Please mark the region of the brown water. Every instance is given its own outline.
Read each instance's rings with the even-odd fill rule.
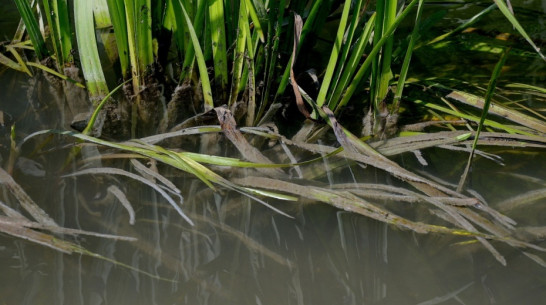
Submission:
[[[17,165],[14,177],[35,201],[63,226],[99,232],[137,237],[139,242],[110,241],[93,237],[65,237],[89,250],[137,269],[141,272],[93,257],[76,254],[68,255],[6,235],[0,235],[0,304],[274,304],[477,304],[543,304],[546,297],[546,270],[517,250],[498,243],[494,243],[509,262],[507,267],[501,266],[482,246],[459,244],[466,239],[434,234],[422,235],[397,229],[375,221],[321,204],[270,202],[295,218],[289,219],[231,191],[215,195],[196,179],[171,171],[171,178],[182,191],[184,210],[196,224],[191,227],[155,192],[142,184],[125,178],[100,175],[62,178],[59,172],[68,150],[52,143],[36,155],[33,150],[45,137],[38,137],[23,147],[20,157],[31,161]],[[498,202],[529,190],[544,188],[546,181],[546,155],[543,150],[520,150],[498,149],[494,152],[503,158],[505,166],[483,159],[477,159],[469,186],[479,193],[493,206]],[[34,101],[27,98],[28,79],[25,75],[6,72],[0,81],[0,110],[14,118],[19,140],[31,132],[60,125],[56,117],[35,116],[29,107]],[[421,167],[411,153],[396,159],[405,166],[457,183],[467,154],[432,149],[422,151],[430,166]],[[330,178],[332,183],[361,182],[395,183],[380,173],[352,165],[350,170],[335,171]],[[544,199],[509,213],[521,226],[545,226]],[[136,224],[130,226],[128,214],[117,200],[104,190],[113,183],[123,189],[136,210]],[[0,152],[3,165],[8,158],[8,129],[0,129]],[[0,200],[14,206],[15,200],[2,188]],[[125,162],[105,161],[104,166],[128,167]],[[544,64],[541,73],[534,77],[534,82],[544,83]],[[404,202],[398,212],[412,213]],[[412,215],[426,221],[427,215]],[[545,241],[536,241],[537,245],[546,246]],[[522,179],[521,175],[538,180]],[[531,69],[529,64],[521,69]]]

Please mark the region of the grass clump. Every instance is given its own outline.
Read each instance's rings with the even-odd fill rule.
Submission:
[[[268,198],[293,200],[303,198],[322,202],[419,233],[444,233],[473,238],[484,245],[502,264],[507,263],[490,241],[499,241],[519,248],[545,250],[515,237],[513,220],[486,206],[484,201],[466,192],[465,183],[474,155],[488,156],[476,148],[481,143],[514,144],[544,148],[546,125],[541,111],[515,106],[507,96],[516,88],[544,101],[543,89],[530,84],[508,84],[500,87],[510,48],[513,59],[528,56],[544,64],[544,57],[515,16],[501,0],[472,16],[463,24],[437,36],[424,32],[439,20],[425,14],[427,2],[420,0],[408,1],[399,7],[397,1],[335,1],[327,0],[275,1],[247,0],[243,1],[189,0],[152,1],[148,0],[111,1],[95,6],[89,1],[75,0],[69,13],[65,1],[45,1],[33,9],[25,0],[16,1],[29,38],[35,52],[24,51],[19,40],[4,44],[5,53],[0,59],[7,67],[31,73],[29,67],[42,67],[25,57],[43,61],[48,57],[55,63],[48,66],[67,81],[73,78],[65,73],[65,66],[80,67],[89,97],[93,101],[84,132],[51,131],[124,152],[124,158],[144,158],[167,165],[191,174],[213,190],[226,189],[244,194],[282,214],[287,214],[264,200]],[[490,50],[490,56],[499,62],[494,69],[488,66],[489,85],[485,91],[477,84],[468,84],[456,79],[433,75],[421,78],[412,76],[416,53],[425,52],[451,42],[474,26],[480,26],[479,19],[498,9],[532,50],[532,54],[515,52],[519,46],[514,40],[501,43],[502,55]],[[454,189],[408,170],[389,158],[400,153],[438,146],[466,151],[471,155],[458,187]],[[348,188],[340,185],[310,187],[332,170],[327,169],[305,176],[307,164],[326,159],[375,168],[399,180],[403,187],[392,189],[376,189],[371,197],[358,190],[371,186]],[[372,201],[381,198],[425,203],[432,213],[443,215],[443,224],[423,223],[400,216]],[[215,148],[215,134],[221,132],[244,159],[213,156],[206,148]],[[170,138],[190,134],[200,135],[201,153],[189,152],[167,145]],[[226,178],[212,170],[222,166],[253,168],[265,177],[252,179],[235,168]],[[121,173],[114,168],[84,169],[68,175]],[[107,75],[123,84],[123,94],[112,95],[108,88]],[[141,179],[169,198],[162,183],[131,173],[130,178]],[[36,24],[45,17],[51,35],[43,36]],[[276,160],[265,155],[266,143],[276,143]],[[288,182],[287,166],[298,172],[300,180]],[[90,132],[99,128],[105,135],[125,142],[108,141]],[[192,223],[173,199],[167,199],[183,218]],[[289,146],[312,158],[305,160],[293,155]],[[79,55],[79,63],[71,56],[73,44]],[[330,136],[330,147],[316,142]],[[288,124],[278,129],[291,131],[281,135],[274,124]],[[352,109],[360,110],[357,115],[346,115]],[[258,136],[250,142],[248,133]],[[108,60],[114,68],[106,70]],[[66,34],[76,32],[76,39]],[[293,90],[286,91],[289,81]]]

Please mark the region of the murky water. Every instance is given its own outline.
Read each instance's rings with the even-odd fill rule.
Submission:
[[[23,147],[14,174],[15,179],[41,207],[61,225],[90,231],[136,237],[138,242],[115,241],[83,236],[64,238],[116,262],[78,254],[67,255],[11,236],[0,235],[0,303],[5,304],[315,304],[543,304],[546,297],[546,270],[519,251],[499,243],[494,244],[508,260],[508,266],[502,266],[480,245],[464,244],[466,239],[434,234],[422,235],[400,230],[361,216],[338,210],[322,204],[270,202],[295,218],[284,217],[245,197],[232,192],[213,193],[197,179],[172,171],[169,176],[182,191],[185,212],[196,224],[191,227],[154,191],[142,184],[123,177],[100,175],[61,178],[65,174],[84,164],[79,163],[64,171],[60,171],[69,149],[50,144],[36,154],[35,149],[46,137],[38,137]],[[546,160],[544,151],[530,149],[516,153],[507,149],[490,150],[504,159],[505,166],[483,159],[477,159],[469,186],[483,196],[491,205],[529,190],[544,188],[546,179]],[[15,120],[18,140],[35,130],[60,126],[55,117],[37,120],[27,97],[28,79],[25,75],[6,72],[0,80],[1,95],[0,110]],[[396,159],[405,166],[456,184],[468,155],[461,153],[432,149],[422,151],[430,166],[422,167],[411,153]],[[530,205],[507,212],[522,226],[543,226],[546,222],[543,199]],[[330,178],[334,183],[359,182],[395,183],[372,169],[352,167],[354,175],[348,175],[348,170],[335,172]],[[136,222],[130,226],[128,211],[105,189],[115,184],[126,193],[135,210]],[[3,128],[0,135],[0,153],[4,165],[9,155],[8,130]],[[102,165],[128,168],[125,161],[105,160]],[[2,188],[0,199],[10,205],[16,201]],[[411,206],[401,202],[397,212],[411,214]],[[527,74],[538,82],[545,77]],[[535,244],[546,246],[545,241],[535,240]],[[415,217],[425,220],[426,215]]]

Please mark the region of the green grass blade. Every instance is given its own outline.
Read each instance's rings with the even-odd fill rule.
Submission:
[[[137,50],[140,75],[141,76],[140,83],[143,84],[143,78],[142,80],[143,73],[147,73],[150,65],[154,63],[152,30],[151,7],[151,0],[134,0],[135,26],[135,30]]]
[[[89,120],[87,125],[85,129],[82,132],[83,134],[88,135],[90,134],[96,120],[102,108],[110,98],[110,97],[127,83],[132,80],[130,79],[125,81],[109,92],[97,106]]]
[[[52,3],[56,25],[57,30],[59,31],[57,36],[60,40],[60,46],[62,57],[62,62],[72,64],[74,63],[74,59],[72,53],[73,48],[72,35],[72,27],[70,23],[69,16],[69,12],[68,7],[67,0],[53,0]]]
[[[93,8],[92,1],[80,0],[74,0],[74,12],[76,36],[78,44],[78,49],[81,61],[82,69],[90,97],[93,103],[102,99],[108,92],[108,91],[98,52],[93,19],[93,15],[91,13]]]
[[[9,58],[0,53],[0,63],[2,63],[9,67],[26,73],[30,76],[32,77],[32,74],[27,65],[21,56],[15,49],[14,47],[10,46],[6,46],[6,48],[13,56],[16,59],[17,63],[14,62]]]
[[[481,19],[490,12],[497,7],[494,3],[488,7],[464,22],[455,29],[449,32],[439,36],[427,43],[429,45],[443,40],[453,35],[461,32],[474,24]]]
[[[419,2],[414,26],[406,52],[405,58],[404,59],[396,88],[393,104],[392,113],[398,112],[400,101],[404,87],[413,51],[414,46],[418,38],[419,34],[420,22],[423,6],[423,0],[420,0]]]
[[[227,87],[228,79],[227,56],[225,29],[224,7],[223,0],[208,0],[209,10],[209,23],[211,35],[213,57],[214,63],[215,83],[220,93],[220,96],[224,96]]]
[[[50,30],[51,39],[55,55],[57,59],[56,63],[58,70],[62,72],[62,67],[64,67],[64,58],[61,52],[61,48],[59,36],[58,36],[60,31],[58,28],[58,23],[56,20],[57,18],[49,4],[50,0],[43,0],[42,2],[44,9],[45,16]]]
[[[179,83],[188,82],[190,79],[193,72],[194,63],[196,59],[195,50],[193,45],[190,40],[184,45],[185,47],[184,60],[182,65],[181,74],[179,79]],[[205,11],[207,0],[199,0],[197,5],[197,9],[194,18],[193,26],[196,33],[202,33],[204,24],[205,16]],[[175,11],[175,16],[183,15],[181,7],[184,4],[178,0],[172,0],[175,1],[173,7]],[[180,31],[180,29],[184,29],[183,31],[188,33],[188,38],[189,36],[191,40],[191,34],[187,28],[185,20],[181,18],[175,18],[180,23],[178,27]]]
[[[129,78],[129,61],[128,38],[128,34],[125,7],[121,1],[113,0],[107,0],[107,3],[111,21],[114,31],[120,64],[121,71],[123,79]]]
[[[264,46],[265,54],[264,80],[265,86],[257,117],[260,118],[269,104],[269,96],[273,81],[276,77],[275,72],[276,64],[279,53],[280,37],[282,33],[282,26],[286,4],[286,0],[282,0],[278,1],[269,1],[269,14],[270,16],[268,26],[267,40],[265,47]]]
[[[478,123],[480,122],[480,118],[476,116],[463,113],[438,105],[420,100],[413,100],[413,102],[419,105],[446,113],[455,116],[471,121]],[[527,131],[523,130],[491,120],[485,118],[484,125],[490,127],[505,131],[509,133],[521,134],[522,135],[533,136],[533,134]]]
[[[327,93],[329,89],[332,78],[336,65],[339,61],[338,56],[342,48],[344,37],[346,27],[349,15],[352,0],[346,0],[344,4],[342,15],[340,21],[337,32],[336,37],[334,44],[326,70],[316,101],[317,107],[322,107],[325,101]]]
[[[500,11],[501,11],[514,27],[526,40],[534,49],[542,59],[546,61],[546,57],[540,52],[540,50],[528,35],[512,13],[508,8],[504,1],[502,0],[493,0],[497,5]]]
[[[44,65],[33,62],[26,62],[26,65],[31,66],[38,68],[59,78],[72,83],[76,86],[81,88],[85,88],[86,87],[82,84],[72,79],[67,76],[60,73]]]
[[[465,185],[467,176],[469,172],[472,161],[480,134],[481,130],[483,129],[484,125],[486,119],[493,94],[496,87],[497,80],[505,63],[510,51],[509,47],[504,53],[496,65],[491,76],[486,93],[485,98],[484,104],[480,120],[478,124],[478,128],[474,136],[474,140],[472,145],[472,149],[470,153],[467,165],[457,187],[457,192],[461,192]]]
[[[263,31],[257,14],[256,9],[254,6],[254,3],[250,0],[244,0],[245,3],[248,10],[248,14],[249,14],[254,26],[254,30],[258,33],[261,43],[265,42],[265,39]]]
[[[95,21],[95,27],[98,29],[107,28],[111,26],[112,26],[112,24],[109,13],[109,9],[107,4],[107,0],[93,0],[93,14]]]
[[[381,53],[378,51],[378,55],[374,57],[371,63],[371,67],[370,90],[369,99],[372,105],[376,106],[376,101],[378,94],[378,90],[380,79],[380,73],[379,69],[381,60]],[[376,20],[374,24],[374,33],[372,46],[376,46],[384,36],[384,31],[383,27],[385,16],[385,10],[386,0],[377,0],[376,5]]]
[[[335,108],[337,114],[345,105],[343,104],[338,104],[338,103],[343,92],[346,88],[351,78],[354,74],[358,67],[358,63],[362,57],[369,40],[372,34],[375,21],[376,14],[374,13],[370,18],[366,24],[364,28],[362,33],[353,49],[351,56],[342,74],[338,84],[329,100],[328,104],[330,108]]]
[[[181,1],[181,9],[185,19],[187,27],[190,33],[192,45],[193,45],[198,66],[200,77],[203,92],[204,102],[204,106],[205,110],[212,109],[214,106],[211,87],[207,69],[205,61],[201,47],[195,31],[191,21]]]
[[[356,30],[359,28],[361,20],[360,12],[362,5],[363,0],[358,0],[353,5],[353,10],[349,30],[344,34],[344,42],[341,54],[339,58],[338,65],[336,66],[336,70],[333,77],[334,83],[332,84],[327,97],[326,103],[331,100],[331,97],[337,87],[341,77],[341,75],[345,67],[348,55],[353,46],[352,44]]]
[[[26,0],[14,0],[14,1],[26,27],[28,33],[32,42],[34,49],[39,60],[43,59],[49,55],[46,45],[39,28],[37,16],[36,18],[28,1]]]
[[[539,118],[533,117],[521,112],[502,105],[498,103],[491,102],[489,106],[489,114],[496,115],[521,125],[535,130],[546,135],[546,121]],[[452,92],[445,97],[453,99],[459,102],[476,108],[483,109],[485,105],[484,99],[478,96],[465,92],[456,89],[452,89]]]
[[[401,22],[409,13],[416,4],[417,4],[418,0],[412,0],[401,13],[397,17],[391,26],[385,31],[383,36],[373,48],[364,62],[360,67],[358,71],[350,84],[344,92],[339,103],[345,106],[349,100],[352,96],[356,90],[362,79],[366,73],[370,65],[377,55],[383,45],[387,40],[390,35],[392,35],[395,30]]]
[[[176,17],[181,15],[181,13],[178,14],[175,12],[176,8],[180,3],[176,0],[167,0],[164,21],[163,26],[172,32],[174,39],[179,55],[183,53],[184,48],[186,44],[186,38],[184,30],[183,22]],[[180,12],[180,9],[177,10]]]
[[[32,75],[28,69],[26,69],[21,65],[12,60],[1,53],[0,54],[0,64],[2,64],[12,69],[23,72],[27,73],[28,75],[32,77]]]
[[[245,60],[245,51],[247,43],[247,34],[249,34],[245,29],[245,24],[248,24],[248,14],[246,6],[246,1],[242,1],[240,4],[239,21],[238,25],[237,38],[236,42],[233,62],[232,75],[232,79],[230,96],[228,106],[233,105],[236,101],[238,96],[239,90],[240,80],[241,82],[243,64]]]
[[[381,66],[379,75],[378,88],[376,92],[375,101],[375,106],[374,108],[376,112],[379,110],[380,104],[385,98],[388,92],[390,81],[392,79],[391,62],[392,53],[394,37],[391,33],[386,41],[383,47],[382,53],[380,58]],[[386,30],[393,22],[396,17],[397,1],[385,1],[385,14],[383,22],[383,30]]]

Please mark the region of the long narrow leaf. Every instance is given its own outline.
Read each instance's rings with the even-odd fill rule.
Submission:
[[[129,59],[127,22],[126,19],[125,7],[121,1],[113,0],[107,0],[107,3],[111,21],[116,39],[116,45],[117,45],[122,76],[124,79],[129,78]]]
[[[52,3],[54,15],[54,19],[56,23],[56,29],[59,31],[57,36],[60,41],[60,46],[62,57],[62,62],[68,64],[73,64],[74,60],[72,52],[73,48],[72,35],[72,27],[70,23],[69,16],[69,12],[68,7],[67,0],[53,0]]]
[[[98,52],[93,20],[92,11],[92,1],[80,0],[74,0],[74,12],[75,18],[79,21],[75,24],[76,34],[83,73],[85,78],[89,94],[92,100],[95,101],[101,100],[108,92],[106,82]]]
[[[31,40],[37,56],[39,60],[41,60],[48,56],[48,52],[38,24],[38,20],[33,13],[29,3],[27,0],[15,0],[15,3],[20,14],[23,20]]]
[[[316,101],[317,107],[322,107],[326,99],[327,92],[328,92],[336,64],[338,63],[338,56],[341,50],[344,39],[344,36],[352,0],[345,0],[344,6],[342,14],[338,28],[336,38],[331,52],[330,57],[322,83]]]
[[[393,112],[397,112],[399,108],[400,102],[406,79],[412,55],[413,49],[419,34],[420,22],[423,6],[423,0],[420,0],[417,11],[416,16],[414,27],[411,36],[410,41],[407,48],[406,53],[402,67],[399,77],[394,98],[393,105]]]
[[[368,56],[354,77],[352,81],[343,94],[340,103],[343,105],[347,104],[348,101],[353,95],[372,62],[377,55],[383,45],[401,22],[409,13],[416,4],[417,4],[418,0],[412,0],[401,13],[397,17],[391,26],[385,31],[384,35],[377,44],[375,44],[373,48],[368,55]]]
[[[540,48],[536,46],[536,45],[528,35],[521,25],[509,9],[503,0],[492,0],[498,5],[499,9],[505,16],[514,27],[526,40],[529,43],[542,59],[546,61],[546,57],[540,52]]]
[[[201,47],[190,18],[187,13],[182,2],[180,2],[185,21],[191,37],[191,41],[194,48],[199,70],[201,83],[203,92],[204,102],[204,106],[205,110],[211,110],[214,106],[211,87],[207,69],[205,61]]]
[[[213,57],[214,62],[215,84],[219,87],[220,95],[221,96],[225,95],[225,91],[227,87],[228,79],[227,56],[227,52],[225,31],[224,5],[223,0],[208,0],[209,8],[209,24],[211,33]]]
[[[352,51],[351,57],[347,63],[342,75],[335,90],[329,100],[328,104],[331,109],[334,108],[336,109],[336,113],[340,111],[346,104],[338,104],[338,103],[343,92],[356,71],[358,67],[358,63],[361,59],[364,53],[365,49],[372,34],[373,30],[373,26],[375,22],[376,14],[374,13],[369,19],[366,24],[364,28],[361,36]]]
[[[237,37],[234,55],[232,73],[232,79],[230,96],[228,106],[233,105],[237,99],[239,91],[239,85],[241,80],[243,64],[245,59],[244,57],[245,53],[245,48],[247,44],[247,32],[245,29],[245,23],[248,23],[248,15],[246,7],[246,1],[242,1],[240,4],[239,20],[238,25]]]
[[[457,190],[459,192],[461,192],[466,182],[467,177],[477,145],[480,133],[483,128],[485,121],[489,108],[494,91],[496,87],[496,83],[499,76],[510,51],[508,48],[504,53],[499,61],[496,65],[494,69],[490,79],[485,97],[483,109],[475,136],[474,141],[472,145],[472,149],[468,160],[467,165],[461,178]]]
[[[55,18],[54,12],[49,4],[50,0],[43,0],[42,2],[44,7],[45,15],[50,31],[51,38],[54,51],[57,59],[56,63],[59,71],[62,71],[62,67],[64,67],[64,58],[61,52],[61,48],[59,36],[58,36],[60,31],[57,27],[58,23]]]

